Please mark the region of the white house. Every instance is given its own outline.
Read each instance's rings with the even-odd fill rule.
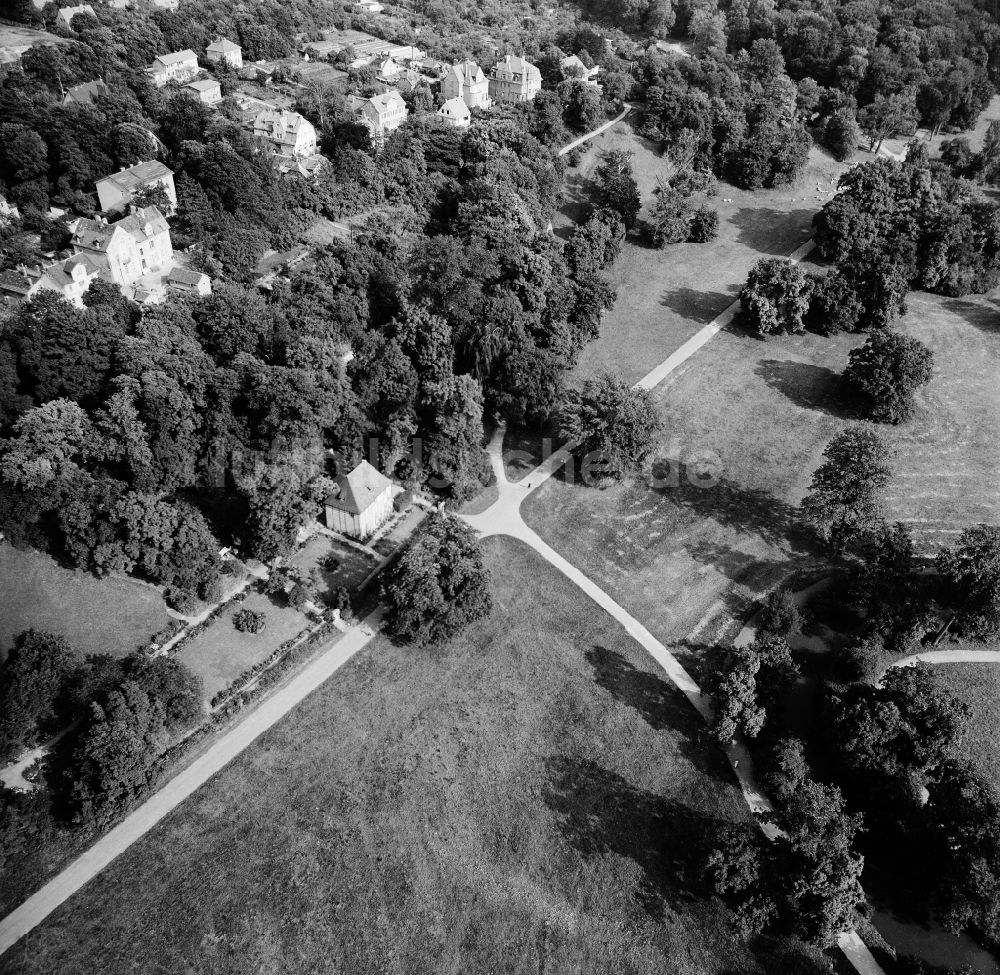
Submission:
[[[522,103],[532,100],[541,88],[541,75],[538,68],[520,56],[506,55],[504,59],[495,65],[489,77],[489,96],[498,102],[508,104]]]
[[[93,281],[100,273],[100,268],[85,255],[79,254],[43,268],[22,268],[0,274],[0,296],[9,300],[27,300],[42,290],[49,290],[58,293],[67,301],[79,307],[83,307],[83,297]]]
[[[376,0],[357,0],[353,4],[352,9],[356,12],[362,13],[377,14],[383,12],[384,6]]]
[[[227,39],[219,37],[206,47],[206,59],[213,63],[225,62],[235,69],[241,69],[243,65],[242,52],[241,46]]]
[[[82,218],[76,224],[72,241],[78,256],[82,253],[99,268],[101,277],[124,288],[132,285],[146,274],[160,270],[173,260],[173,250],[167,221],[156,207],[150,206],[140,209],[114,223]]]
[[[464,100],[460,97],[453,97],[446,101],[437,112],[437,116],[455,128],[464,128],[469,126],[471,122],[471,113]]]
[[[317,141],[316,130],[310,122],[298,113],[274,109],[261,111],[255,119],[253,129],[254,135],[271,143],[276,152],[282,155],[311,156],[317,152]]]
[[[562,76],[566,79],[575,79],[582,80],[592,87],[600,87],[596,77],[602,69],[597,65],[589,69],[576,54],[560,59],[560,69]]]
[[[211,280],[207,274],[179,267],[173,267],[167,277],[166,283],[167,289],[185,294],[195,294],[199,296],[207,296],[211,294]]]
[[[183,90],[206,106],[214,106],[222,100],[222,95],[220,83],[213,79],[203,79],[187,83]]]
[[[162,87],[172,81],[183,83],[188,81],[195,77],[199,70],[196,54],[189,49],[158,56],[146,70],[155,86]]]
[[[392,482],[366,461],[362,462],[349,473],[336,478],[334,491],[325,501],[325,516],[327,525],[331,530],[360,539],[369,538],[387,520],[392,511]]]
[[[95,16],[93,7],[87,3],[75,6],[61,8],[58,12],[56,18],[56,22],[71,30],[73,18],[79,14],[86,14],[91,16]]]
[[[154,186],[162,186],[170,202],[169,213],[177,206],[177,199],[173,177],[173,171],[158,160],[149,160],[125,169],[97,181],[96,187],[102,211],[124,210],[136,194],[147,188]]]
[[[347,102],[368,128],[374,142],[382,142],[387,135],[402,125],[408,114],[408,109],[402,96],[397,90],[392,90],[383,94],[367,99],[356,96],[350,96]]]
[[[467,60],[458,64],[451,65],[447,70],[441,84],[441,91],[445,99],[461,98],[469,109],[476,108],[488,108],[490,104],[489,82],[476,61]]]

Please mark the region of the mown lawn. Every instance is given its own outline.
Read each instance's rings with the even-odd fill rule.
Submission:
[[[677,244],[658,251],[630,239],[606,276],[619,295],[613,308],[603,317],[600,337],[585,349],[575,372],[580,379],[607,369],[619,371],[633,384],[703,326],[719,315],[736,297],[752,265],[763,257],[788,255],[810,238],[812,216],[831,197],[837,178],[846,167],[814,147],[804,173],[793,186],[751,193],[720,182],[718,196],[708,202],[720,214],[719,238],[707,244]],[[567,171],[567,202],[554,221],[557,232],[567,233],[571,222],[583,220],[591,207],[592,179],[604,153],[615,148],[634,152],[633,164],[644,207],[640,221],[645,217],[659,176],[669,175],[670,164],[651,143],[638,137],[627,119],[594,141],[578,168]],[[870,158],[860,153],[855,159]]]
[[[748,815],[726,767],[705,741],[696,714],[622,631],[520,543],[495,539],[486,544],[497,604],[493,617],[445,646],[399,649],[380,637],[273,730],[56,913],[4,960],[10,973],[238,972],[451,973],[607,972],[688,975],[802,971],[781,946],[750,946],[735,939],[720,905],[690,897],[676,886],[670,857],[684,848],[691,823],[706,817],[737,819]]]
[[[226,687],[243,672],[267,657],[284,642],[297,635],[309,625],[309,619],[302,613],[250,588],[243,602],[235,602],[195,637],[183,644],[175,657],[201,678],[207,700]],[[233,624],[233,616],[243,609],[263,613],[266,621],[264,630],[257,634],[240,632]]]
[[[1000,665],[985,663],[947,663],[931,665],[938,685],[969,705],[974,714],[966,726],[965,736],[959,748],[961,756],[968,761],[1000,792],[1000,754],[997,750],[997,742],[1000,737]]]
[[[829,438],[846,424],[838,394],[839,375],[857,335],[828,339],[806,334],[762,341],[734,329],[721,332],[653,392],[664,422],[651,470],[618,484],[591,486],[554,478],[521,506],[527,522],[680,654],[691,654],[690,664],[697,670],[704,646],[734,637],[757,595],[797,570],[809,574],[822,564],[822,558],[798,523],[796,507]]]
[[[89,574],[60,567],[49,555],[34,551],[20,551],[0,542],[0,659],[4,658],[17,635],[28,628],[42,629],[62,634],[80,654],[101,653],[123,656],[144,645],[170,622],[163,599],[155,589],[121,576],[112,576],[101,579]]]
[[[919,548],[927,553],[954,542],[962,529],[976,523],[1000,523],[1000,388],[1000,304],[996,293],[955,300],[915,292],[908,300],[909,309],[899,328],[927,344],[935,354],[933,380],[917,394],[917,414],[904,425],[883,430],[894,449],[894,476],[889,492],[891,516],[909,524]]]

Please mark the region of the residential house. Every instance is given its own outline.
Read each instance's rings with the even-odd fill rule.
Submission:
[[[175,12],[179,6],[179,0],[151,0],[152,5],[157,8]]]
[[[237,70],[243,67],[242,51],[241,46],[227,39],[219,37],[206,47],[206,59],[213,63],[225,63]]]
[[[404,72],[405,68],[402,64],[390,56],[385,56],[376,60],[373,64],[376,76],[376,80],[382,82],[390,82]]]
[[[530,102],[541,88],[541,75],[537,67],[521,57],[507,54],[504,59],[495,65],[489,77],[489,96],[498,102],[508,104]]]
[[[600,65],[588,68],[576,54],[560,59],[560,70],[564,80],[576,79],[585,81],[589,86],[600,87],[596,78],[601,70]]]
[[[80,5],[61,8],[58,12],[56,18],[56,23],[63,25],[67,30],[72,30],[72,22],[74,17],[80,14],[95,16],[93,7],[87,3]]]
[[[309,178],[315,177],[327,166],[328,160],[319,153],[309,156],[287,155],[276,153],[275,158],[275,164],[282,175],[298,175]]]
[[[167,210],[168,215],[176,209],[177,201],[172,170],[157,160],[149,160],[128,168],[97,181],[96,186],[101,209],[106,212],[123,211],[137,194],[146,189],[156,186],[163,187],[170,204]]]
[[[311,252],[310,248],[304,245],[298,245],[290,250],[283,252],[272,250],[265,251],[254,270],[254,281],[259,289],[269,291],[273,289],[275,281],[293,269],[304,266],[309,259]]]
[[[350,472],[335,479],[335,490],[325,501],[325,518],[329,529],[359,539],[366,539],[373,535],[392,514],[392,482],[366,461],[362,462]]]
[[[204,79],[190,82],[185,85],[183,90],[206,106],[214,106],[222,100],[222,93],[220,83],[213,79]]]
[[[260,112],[255,119],[253,127],[254,135],[270,142],[277,154],[305,157],[314,155],[317,151],[317,138],[315,129],[311,123],[298,113],[273,109]]]
[[[46,267],[32,268],[22,267],[15,271],[7,271],[0,275],[0,296],[8,300],[25,300],[44,290],[54,291],[79,308],[84,306],[83,297],[94,279],[99,276],[100,268],[85,255],[75,255]]]
[[[471,112],[462,98],[456,96],[446,101],[437,112],[437,116],[455,128],[463,128],[469,126],[471,122]]]
[[[384,6],[376,0],[356,0],[352,8],[356,12],[360,13],[379,14],[383,12]]]
[[[368,129],[374,142],[382,142],[387,135],[402,125],[408,114],[408,109],[402,96],[398,91],[393,90],[368,99],[357,96],[349,96],[348,103]]]
[[[211,280],[207,274],[175,266],[170,272],[166,280],[166,285],[168,289],[184,294],[191,294],[204,297],[211,294]]]
[[[468,108],[488,108],[490,104],[490,83],[479,66],[475,61],[467,60],[458,64],[451,65],[446,71],[441,83],[441,92],[445,99],[461,98]]]
[[[184,83],[195,77],[199,71],[198,63],[196,54],[189,49],[158,56],[146,70],[156,87],[163,87],[170,82]]]
[[[161,269],[172,262],[173,252],[167,220],[156,207],[150,206],[136,210],[128,216],[111,224],[101,220],[81,219],[74,226],[72,242],[78,253],[82,252],[100,268],[101,277],[125,288],[133,285],[143,276]]]
[[[76,105],[87,106],[93,105],[97,98],[108,93],[109,89],[106,83],[101,78],[74,86],[67,90],[64,96],[62,106]]]

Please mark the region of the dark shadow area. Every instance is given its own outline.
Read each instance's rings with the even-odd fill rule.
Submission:
[[[847,418],[852,412],[846,408],[841,391],[841,374],[823,366],[789,360],[767,359],[761,361],[755,368],[755,374],[760,377],[771,387],[803,409],[824,412],[836,417]]]
[[[688,737],[700,734],[702,727],[700,719],[687,700],[669,683],[655,674],[638,669],[620,654],[596,644],[586,652],[586,660],[593,667],[597,684],[609,692],[618,700],[639,712],[647,723],[656,730],[669,729],[680,732]]]
[[[789,504],[760,489],[747,488],[721,477],[706,483],[698,471],[680,462],[677,476],[671,477],[671,461],[660,460],[653,463],[653,477],[663,482],[672,481],[668,486],[650,488],[699,517],[707,517],[737,530],[758,536],[769,544],[786,547],[794,553],[812,554],[818,551],[817,543],[807,526],[802,523],[797,507]]]
[[[562,201],[559,206],[559,211],[575,224],[580,224],[586,221],[595,206],[593,197],[594,191],[594,184],[589,178],[572,170],[567,173],[562,190]],[[574,228],[567,228],[571,233]]]
[[[688,700],[671,684],[656,674],[638,669],[621,654],[596,644],[586,652],[586,659],[594,670],[596,683],[611,694],[615,699],[638,712],[654,730],[669,730],[677,742],[682,754],[703,773],[721,782],[735,784],[730,768],[722,753],[717,749],[701,717]]]
[[[1000,301],[993,299],[978,301],[963,299],[954,299],[946,303],[945,308],[961,317],[976,328],[986,333],[994,335],[1000,333]]]
[[[683,287],[667,291],[661,297],[660,304],[681,316],[703,324],[711,322],[729,306],[738,295],[738,289],[734,286],[730,292],[704,291]]]
[[[663,797],[637,788],[617,773],[604,769],[589,759],[554,757],[546,762],[550,780],[542,792],[546,806],[559,817],[559,829],[568,842],[587,859],[612,854],[633,860],[643,872],[638,898],[645,911],[655,919],[663,919],[668,907],[676,908],[693,898],[679,883],[686,863],[690,864],[693,850],[699,846],[708,819],[679,804],[670,802]]]
[[[815,209],[807,208],[785,212],[770,208],[745,208],[738,210],[728,221],[739,231],[735,241],[764,255],[787,257],[789,252],[787,244],[782,242],[781,237],[776,231],[784,223],[790,228],[802,226],[811,228],[811,222]],[[805,234],[800,234],[801,240],[796,241],[795,246],[805,242],[809,237]],[[803,188],[803,195],[810,195],[809,188]],[[821,201],[816,201],[817,210],[821,205]],[[812,196],[817,195],[813,189]]]

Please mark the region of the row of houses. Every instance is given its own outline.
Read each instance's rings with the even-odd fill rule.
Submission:
[[[163,87],[172,82],[184,84],[193,80],[201,71],[196,53],[190,48],[157,56],[146,70],[155,87]],[[206,60],[215,64],[225,64],[237,70],[243,67],[242,49],[238,44],[220,37],[207,46],[205,56]],[[217,87],[217,82],[211,82]]]

